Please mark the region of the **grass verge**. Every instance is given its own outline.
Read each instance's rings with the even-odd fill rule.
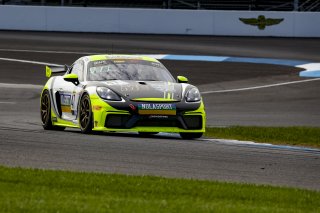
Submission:
[[[319,212],[320,192],[298,189],[267,186],[260,186],[248,184],[222,183],[210,181],[160,178],[161,177],[114,175],[106,174],[40,170],[2,167],[0,165],[0,212],[214,212]]]
[[[277,144],[306,146],[320,148],[320,128],[316,127],[253,127],[237,126],[232,127],[208,127],[206,130],[205,136],[215,138],[232,139],[250,141],[269,143]]]

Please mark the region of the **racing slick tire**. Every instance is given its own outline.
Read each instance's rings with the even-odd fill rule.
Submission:
[[[202,132],[198,133],[182,133],[181,131],[180,136],[184,139],[194,139],[202,137],[203,133]]]
[[[42,93],[41,97],[41,101],[40,112],[41,117],[42,125],[45,130],[61,130],[61,131],[65,129],[65,127],[56,126],[52,125],[51,114],[51,105],[50,96],[48,90],[46,90]]]
[[[82,133],[88,134],[92,132],[93,124],[91,103],[90,98],[88,94],[84,94],[81,99],[79,107],[79,122],[80,128]]]

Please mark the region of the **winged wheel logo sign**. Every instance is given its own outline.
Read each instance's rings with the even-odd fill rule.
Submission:
[[[258,18],[239,18],[239,20],[245,24],[255,26],[257,26],[259,30],[264,30],[266,26],[270,26],[279,24],[280,23],[285,19],[283,18],[275,19],[271,18],[267,18],[263,15],[259,15]]]

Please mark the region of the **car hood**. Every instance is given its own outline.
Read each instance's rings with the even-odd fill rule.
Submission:
[[[161,81],[133,81],[116,80],[110,81],[103,82],[106,86],[114,91],[123,97],[127,98],[134,101],[173,101],[181,101],[182,97],[182,85],[178,83],[167,82]]]

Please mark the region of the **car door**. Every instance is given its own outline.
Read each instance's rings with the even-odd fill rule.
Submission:
[[[82,96],[84,85],[85,87],[84,78],[85,64],[83,60],[79,60],[77,64],[76,62],[71,71],[71,73],[77,74],[78,76],[79,81],[79,85],[74,85],[71,95],[71,114],[70,116],[72,120],[76,123],[79,121],[77,121],[78,111],[78,104],[81,94]]]
[[[70,121],[76,120],[77,116],[77,104],[79,95],[82,91],[82,87],[81,83],[83,80],[83,75],[84,63],[82,60],[78,60],[72,65],[67,73],[68,74],[72,73],[73,74],[77,74],[79,79],[80,83],[79,85],[76,85],[70,82],[63,80],[63,84],[62,85],[60,89],[59,87],[60,102],[61,118],[67,120],[72,120]]]

